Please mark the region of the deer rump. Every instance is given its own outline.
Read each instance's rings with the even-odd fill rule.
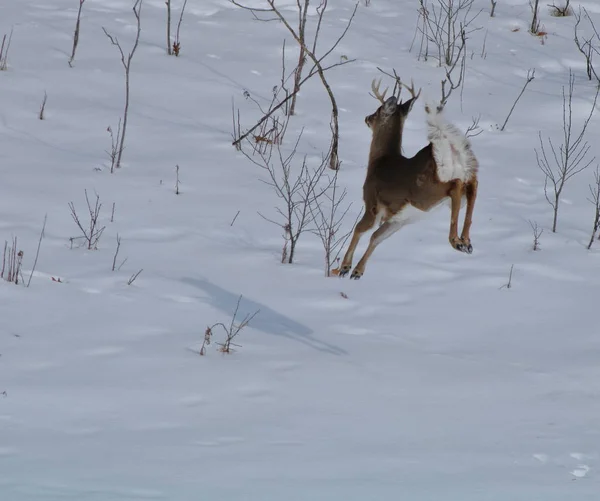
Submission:
[[[437,176],[441,182],[447,182],[455,180],[466,182],[472,179],[477,170],[477,162],[471,148],[468,138],[456,127],[443,118],[442,112],[431,106],[427,106],[426,110],[428,130],[428,139],[432,146],[432,153],[437,166]]]

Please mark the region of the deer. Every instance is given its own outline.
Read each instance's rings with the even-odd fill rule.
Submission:
[[[381,104],[374,113],[365,117],[365,122],[372,132],[366,176],[363,186],[364,214],[354,228],[351,240],[339,270],[339,276],[344,277],[350,272],[355,251],[362,235],[377,225],[378,227],[372,234],[366,251],[351,273],[350,278],[357,280],[363,276],[367,262],[377,246],[407,224],[415,222],[445,201],[450,201],[450,217],[449,242],[453,249],[468,254],[473,252],[470,231],[478,186],[478,162],[473,152],[469,139],[456,127],[444,119],[442,104],[435,106],[426,104],[425,108],[429,143],[410,158],[402,155],[402,135],[405,121],[421,93],[421,88],[416,94],[412,79],[410,88],[397,77],[393,95],[384,99],[389,87],[380,92],[381,81],[373,80],[371,86],[374,96]],[[458,237],[458,219],[466,198],[466,209],[462,232]],[[399,99],[404,86],[412,96],[404,102]],[[398,97],[394,94],[399,87]]]

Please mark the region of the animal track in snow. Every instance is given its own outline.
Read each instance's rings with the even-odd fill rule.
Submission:
[[[100,347],[86,351],[83,355],[96,357],[103,356],[107,356],[114,355],[120,353],[124,351],[124,347],[112,346],[103,346],[105,347]]]
[[[557,457],[553,458],[547,454],[541,453],[536,453],[532,456],[541,463],[546,465],[549,464],[568,468],[570,474],[576,479],[585,478],[592,471],[592,467],[585,463],[598,459],[596,454],[587,454],[574,452],[569,454],[569,459],[565,459],[564,457]],[[568,463],[572,463],[572,459],[576,460],[577,464],[574,466]]]
[[[584,464],[579,464],[578,467],[571,471],[571,474],[578,478],[582,478],[586,476],[590,470],[590,467]]]

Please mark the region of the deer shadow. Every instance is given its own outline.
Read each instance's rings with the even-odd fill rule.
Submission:
[[[240,302],[236,318],[237,322],[251,316],[259,309],[259,313],[250,322],[249,327],[267,334],[281,336],[301,343],[319,351],[335,355],[343,355],[348,353],[341,348],[317,339],[313,337],[314,331],[308,327],[280,313],[265,305],[243,296]],[[239,296],[212,283],[202,278],[186,278],[181,279],[182,282],[205,292],[208,296],[202,297],[203,301],[228,315],[228,319],[223,323],[228,324],[229,320],[235,311]]]

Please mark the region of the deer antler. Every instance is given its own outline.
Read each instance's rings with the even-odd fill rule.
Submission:
[[[376,84],[376,79],[373,79],[371,86],[374,96],[377,99],[383,104],[385,101],[385,96],[387,92],[389,89],[389,87],[386,87],[382,94],[380,91],[381,82],[381,78]]]
[[[407,89],[410,93],[412,97],[412,98],[416,100],[420,95],[422,89],[420,88],[417,94],[415,94],[414,82],[411,78],[411,87],[408,87],[407,85],[400,81],[399,77],[397,80],[400,85]]]

